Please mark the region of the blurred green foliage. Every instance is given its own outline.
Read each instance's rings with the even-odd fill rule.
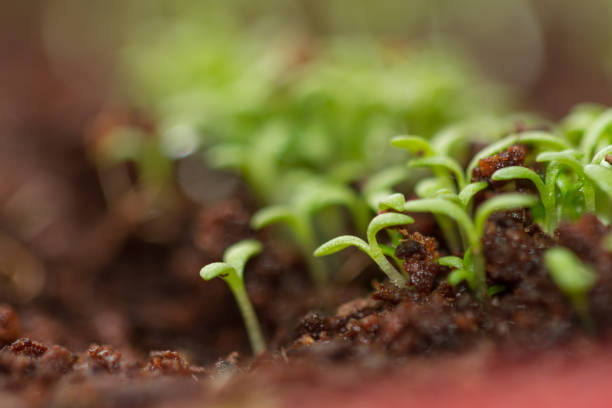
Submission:
[[[399,162],[401,155],[392,151],[387,141],[392,134],[409,132],[429,137],[451,123],[464,119],[503,112],[509,101],[506,91],[483,80],[474,69],[453,50],[416,43],[385,41],[368,37],[312,36],[298,29],[282,28],[266,20],[245,27],[223,6],[206,8],[206,12],[175,6],[163,13],[152,11],[153,16],[137,27],[124,51],[127,83],[136,102],[156,115],[160,128],[160,135],[169,153],[214,149],[208,155],[209,164],[234,168],[244,175],[264,202],[286,202],[288,192],[278,193],[282,176],[296,171],[326,174],[341,183],[359,180],[372,171]],[[197,138],[177,137],[177,128],[190,130]],[[173,143],[181,144],[181,148],[173,149]]]

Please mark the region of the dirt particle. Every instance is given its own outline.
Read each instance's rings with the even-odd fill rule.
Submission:
[[[426,236],[418,232],[404,234],[406,239],[401,241],[396,250],[396,255],[400,258],[410,258],[418,260],[425,260],[432,261],[436,260],[439,256],[437,249],[438,249],[438,243],[435,238]]]
[[[110,373],[114,372],[119,368],[119,364],[121,359],[121,353],[116,351],[109,345],[104,345],[92,344],[88,350],[88,355],[98,366],[103,368]]]
[[[415,240],[410,239],[404,241],[400,243],[396,249],[395,254],[397,257],[404,258],[410,257],[416,254],[426,253],[425,247],[421,244]]]
[[[28,338],[21,338],[12,343],[8,348],[8,350],[16,354],[36,358],[42,356],[46,352],[48,348],[43,344],[32,340]]]
[[[328,329],[328,324],[327,320],[323,316],[323,315],[315,311],[310,311],[302,320],[298,328],[298,333],[310,336],[315,339],[319,339],[321,333]]]
[[[490,182],[490,177],[498,170],[505,167],[516,166],[522,166],[528,153],[528,150],[526,146],[520,144],[516,144],[509,147],[505,150],[501,152],[479,160],[479,165],[473,170],[472,177],[472,182],[480,181],[482,180]]]
[[[435,281],[440,271],[440,267],[436,260],[439,256],[437,249],[438,245],[437,241],[431,237],[427,237],[417,232],[406,235],[406,239],[399,244],[396,250],[396,256],[405,260],[403,267],[410,278],[410,285],[415,288],[418,293],[426,294],[431,292],[434,288]]]
[[[168,375],[189,376],[201,370],[192,369],[191,365],[182,355],[175,351],[165,350],[167,351],[152,351],[149,355],[149,360],[145,367],[142,369],[143,375],[156,376]]]
[[[410,285],[414,287],[418,293],[429,293],[433,290],[435,281],[439,271],[439,265],[429,261],[408,261],[404,264],[404,268],[410,277]]]

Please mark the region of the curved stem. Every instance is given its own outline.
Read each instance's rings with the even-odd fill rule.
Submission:
[[[389,278],[395,285],[401,288],[405,286],[407,282],[406,278],[401,274],[397,270],[386,258],[381,249],[377,247],[376,248],[370,247],[370,255],[374,260],[380,268]]]
[[[380,247],[383,254],[387,257],[391,258],[399,270],[400,272],[403,276],[408,276],[405,272],[402,267],[404,263],[404,261],[399,258],[395,255],[395,251],[393,247],[386,245],[381,244]]]
[[[367,232],[367,238],[369,246],[369,255],[378,265],[382,271],[386,274],[393,283],[400,288],[405,286],[407,282],[405,277],[388,261],[378,243],[376,236],[377,234],[385,224],[378,225],[371,222]],[[375,219],[380,219],[394,217],[394,218],[401,217],[412,221],[412,219],[402,214],[395,214],[390,213],[378,215]]]
[[[249,299],[243,282],[239,280],[232,285],[230,287],[233,293],[246,326],[249,340],[253,351],[256,356],[261,353],[266,349],[265,342],[258,320],[253,307]]]

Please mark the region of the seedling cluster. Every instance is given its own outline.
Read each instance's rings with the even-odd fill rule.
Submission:
[[[453,269],[447,280],[454,285],[465,281],[481,298],[496,291],[486,287],[486,273],[481,241],[487,219],[494,212],[530,208],[545,232],[552,235],[562,219],[574,219],[587,212],[596,214],[608,223],[612,185],[612,169],[606,159],[612,150],[610,139],[612,132],[612,110],[602,111],[589,122],[581,121],[583,129],[572,128],[572,139],[562,131],[528,131],[512,134],[490,144],[475,155],[464,169],[450,147],[467,143],[461,132],[444,132],[430,140],[415,136],[401,136],[392,139],[391,144],[398,148],[407,150],[414,156],[407,165],[411,168],[424,167],[430,169],[432,177],[421,179],[414,187],[414,193],[420,198],[406,201],[402,194],[391,194],[393,185],[408,177],[394,168],[373,187],[366,190],[366,198],[371,205],[377,204],[379,209],[407,213],[425,212],[434,214],[445,237],[448,250],[456,254],[464,253],[462,257],[451,255],[439,258],[438,262]],[[490,180],[469,182],[483,159],[497,154],[517,144],[527,146],[532,156],[522,165],[498,168],[491,176]],[[492,186],[493,182],[513,182],[517,180],[529,180],[538,194],[511,192],[512,185],[506,187],[504,192],[484,201],[474,210],[474,198],[479,192]],[[380,265],[379,253],[372,254],[369,246],[353,237],[342,236],[322,245],[314,254],[318,256],[330,254],[349,245],[355,245],[367,253]]]
[[[612,110],[600,110],[598,114],[576,120],[580,108],[566,119],[561,127],[548,131],[525,131],[512,134],[492,142],[473,156],[464,167],[465,158],[460,154],[471,141],[457,128],[442,131],[430,140],[415,136],[402,136],[391,139],[392,146],[409,152],[412,156],[407,167],[393,164],[372,176],[358,189],[346,182],[301,172],[295,180],[300,181],[287,204],[265,207],[253,216],[252,225],[256,230],[274,223],[283,223],[288,226],[309,265],[313,280],[321,288],[333,281],[333,275],[319,257],[330,255],[352,246],[367,254],[397,287],[406,287],[410,279],[394,251],[402,239],[397,230],[415,222],[409,214],[430,213],[434,216],[444,236],[447,255],[437,258],[438,264],[452,269],[447,279],[452,286],[464,283],[481,299],[495,295],[504,289],[498,285],[488,286],[482,239],[488,219],[495,212],[528,209],[543,231],[552,236],[561,221],[575,219],[585,213],[593,213],[606,223],[610,222],[612,190],[612,165],[608,162],[612,151]],[[567,249],[555,247],[545,253],[545,265],[554,281],[586,322],[588,318],[587,297],[597,278],[592,268],[582,263]],[[223,276],[231,287],[243,312],[254,350],[262,350],[262,339],[242,282],[242,271],[247,258],[261,249],[255,243],[250,242],[228,250],[225,263],[213,264],[202,269],[202,277]],[[365,231],[366,241],[354,235],[341,235],[315,248],[318,241],[316,218],[318,213],[328,206],[341,207],[350,215],[355,232]],[[527,153],[518,164],[496,166],[489,175],[476,179],[474,170],[492,157],[500,157],[504,151],[518,145],[524,146]],[[406,195],[395,190],[406,183],[413,184],[412,191],[417,198],[406,200]],[[366,226],[369,208],[378,212]],[[611,247],[612,238],[607,237],[604,244]],[[242,262],[233,261],[238,253]]]

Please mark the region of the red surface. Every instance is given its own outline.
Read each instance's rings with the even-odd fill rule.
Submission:
[[[301,392],[290,392],[291,397],[284,400],[284,406],[296,408],[350,407],[355,408],[384,407],[471,408],[498,407],[502,408],[533,407],[583,407],[587,408],[612,407],[612,347],[592,349],[593,347],[584,345],[528,359],[523,357],[520,361],[495,362],[489,357],[484,359],[475,354],[471,356],[443,360],[425,361],[413,369],[403,369],[388,375],[383,375],[370,381],[362,381],[359,386],[350,385],[347,378],[346,388],[340,384],[302,389]]]

